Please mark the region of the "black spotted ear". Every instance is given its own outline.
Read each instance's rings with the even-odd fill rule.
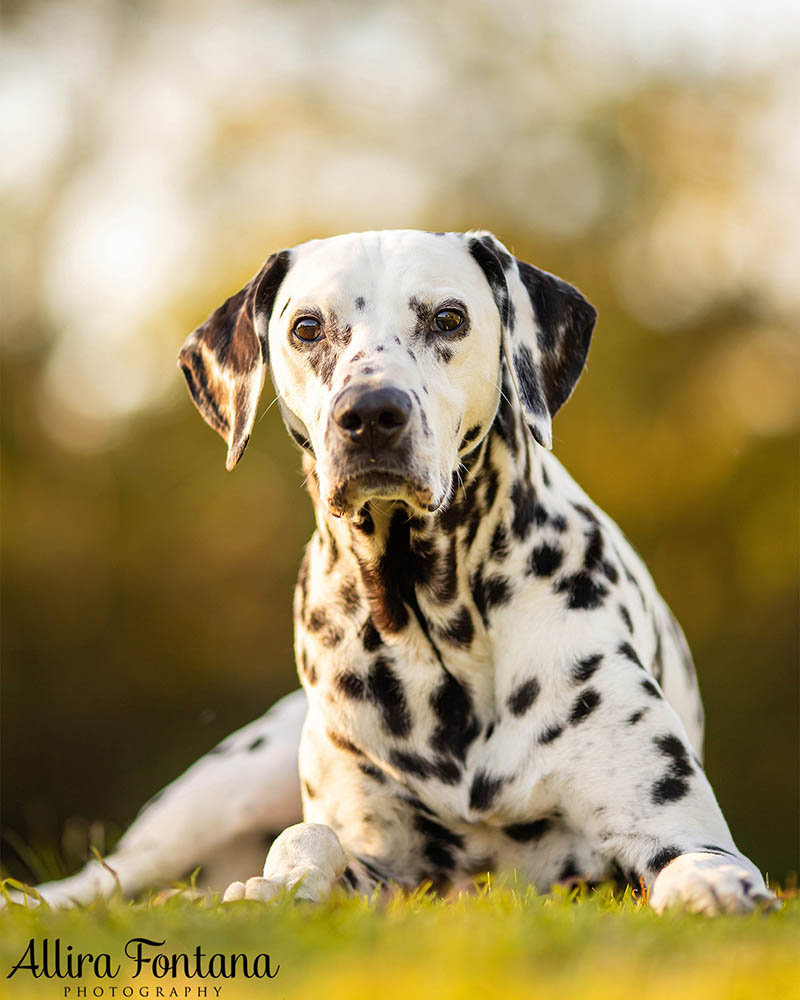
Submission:
[[[268,362],[267,329],[275,297],[289,267],[289,253],[284,251],[270,257],[258,274],[242,289],[231,297],[188,337],[180,353],[179,362],[193,400],[206,422],[224,438],[228,446],[226,468],[232,470],[243,454],[250,437]]]
[[[496,238],[488,233],[475,233],[468,236],[470,252],[482,269],[491,287],[501,315],[503,330],[503,349],[526,420],[536,441],[545,448],[552,448],[552,418],[570,395],[584,367],[597,315],[596,310],[573,286],[550,274],[514,258]]]

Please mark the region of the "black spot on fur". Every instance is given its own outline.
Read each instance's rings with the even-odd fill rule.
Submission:
[[[598,519],[593,511],[586,505],[579,503],[572,503],[573,508],[586,520],[589,525],[598,525],[599,523]]]
[[[437,635],[449,643],[464,649],[468,649],[472,643],[474,636],[474,626],[468,609],[463,606],[458,611],[455,618],[450,621],[446,626],[437,629]]]
[[[535,520],[537,503],[535,491],[530,483],[522,479],[517,479],[511,489],[511,499],[514,510],[514,514],[511,525],[512,531],[517,538],[522,541],[526,539]]]
[[[629,611],[624,605],[620,604],[618,607],[618,611],[623,622],[628,631],[632,634],[634,633],[633,623]]]
[[[323,609],[316,608],[311,610],[308,616],[306,624],[310,632],[319,632],[328,625],[328,617]]]
[[[447,547],[439,558],[435,562],[435,568],[428,583],[428,587],[433,597],[438,603],[445,604],[449,603],[455,598],[457,590],[457,545],[455,537],[452,537]]]
[[[418,754],[396,750],[391,750],[389,757],[390,763],[403,772],[423,779],[435,777],[446,784],[452,785],[457,784],[461,776],[461,769],[455,762],[443,759],[428,761]]]
[[[259,749],[267,743],[267,738],[264,736],[259,736],[252,741],[247,747],[247,751],[254,751]]]
[[[332,730],[328,729],[327,734],[328,739],[336,748],[353,754],[359,756],[363,756],[361,750],[350,741],[340,734]]]
[[[340,592],[340,598],[343,610],[348,614],[351,614],[358,610],[361,605],[361,601],[358,592],[357,588],[353,580],[346,580],[342,585]]]
[[[355,891],[359,887],[358,878],[348,865],[343,872],[340,878],[347,883],[351,890]]]
[[[557,724],[551,726],[540,735],[538,739],[539,744],[547,745],[555,741],[564,731],[564,727]]]
[[[569,718],[570,725],[577,725],[590,716],[601,702],[601,697],[598,691],[593,688],[589,688],[580,693],[572,708]]]
[[[667,774],[653,785],[652,792],[652,798],[655,804],[664,804],[668,802],[677,801],[684,797],[689,792],[689,784],[687,779],[693,774],[693,769],[689,755],[682,741],[678,737],[671,735],[656,737],[653,742],[663,756],[670,758],[670,765]]]
[[[498,561],[504,561],[508,556],[510,552],[510,546],[507,529],[503,523],[499,523],[496,527],[491,540],[490,547],[490,557]]]
[[[484,577],[482,566],[470,577],[470,586],[474,602],[484,622],[488,627],[488,613],[492,608],[504,605],[510,600],[511,596],[510,582],[507,578],[495,575]]]
[[[449,364],[453,357],[453,353],[450,348],[438,342],[437,342],[435,346],[436,353],[439,360],[445,364]]]
[[[423,853],[426,859],[435,867],[437,875],[451,872],[455,867],[455,860],[452,851],[443,845],[434,841],[428,841],[424,844]]]
[[[485,811],[491,806],[500,790],[508,779],[500,777],[493,777],[481,769],[476,773],[471,786],[469,804],[470,809],[477,811]]]
[[[634,725],[641,721],[646,713],[647,709],[639,709],[630,716],[627,720],[627,725]]]
[[[464,841],[462,836],[448,829],[441,824],[424,815],[417,815],[414,819],[414,825],[417,831],[421,833],[431,841],[446,845],[460,849],[464,847]]]
[[[563,552],[559,547],[543,543],[532,550],[529,561],[529,572],[541,577],[551,576],[559,569],[563,561]]]
[[[382,639],[375,626],[371,617],[368,617],[361,631],[362,645],[366,651],[371,652],[379,648],[383,643]]]
[[[302,649],[300,657],[300,667],[302,675],[305,677],[312,686],[316,683],[318,678],[316,669],[312,663],[309,660],[306,650]]]
[[[623,642],[618,648],[618,653],[623,656],[624,656],[641,669],[644,670],[644,667],[632,646],[628,642]]]
[[[584,683],[589,680],[597,670],[603,658],[602,654],[597,653],[585,658],[578,662],[572,669],[571,678],[574,684]]]
[[[491,510],[494,504],[499,488],[499,477],[497,471],[492,466],[486,475],[485,484],[486,482],[484,499],[487,512]]]
[[[544,818],[528,823],[513,824],[503,828],[503,832],[512,839],[521,843],[531,843],[539,840],[551,829],[552,825],[551,819]]]
[[[355,307],[357,311],[362,311],[365,306],[365,299],[360,296],[355,299]]]
[[[386,783],[386,777],[380,769],[368,761],[359,761],[358,766],[362,773],[380,783]]]
[[[503,374],[502,379],[502,389],[499,407],[492,426],[493,430],[505,444],[513,456],[517,455],[518,449],[515,412],[510,400],[513,395],[507,366],[503,357],[501,364]]]
[[[657,643],[652,666],[652,673],[657,682],[660,684],[663,677],[663,659],[662,640],[661,633],[657,632]]]
[[[574,857],[569,856],[563,864],[559,874],[558,881],[566,881],[581,878],[581,872]]]
[[[482,270],[491,290],[503,324],[507,326],[509,319],[509,298],[508,289],[503,269],[493,242],[488,237],[472,238],[468,245],[470,253]]]
[[[367,685],[369,696],[379,707],[385,726],[394,736],[407,736],[411,729],[411,716],[402,684],[388,661],[382,657],[378,657],[370,670]]]
[[[568,594],[567,605],[571,610],[592,610],[602,605],[608,593],[607,588],[602,584],[595,581],[588,573],[582,571],[559,579],[555,586],[556,593]]]
[[[352,672],[342,672],[337,675],[335,679],[336,686],[341,693],[350,698],[356,700],[362,700],[366,695],[366,687],[363,678],[357,674]]]
[[[308,366],[326,387],[330,387],[338,358],[338,354],[330,340],[324,338],[313,345],[313,349],[308,352],[307,357]]]
[[[524,715],[534,703],[540,692],[540,684],[536,678],[531,678],[518,686],[509,697],[507,703],[510,712],[517,717]]]
[[[513,362],[517,376],[521,400],[525,408],[538,416],[546,416],[547,410],[539,375],[530,349],[527,344],[523,343],[518,345],[513,355]]]
[[[652,856],[647,863],[647,867],[655,873],[659,873],[668,864],[684,853],[680,848],[673,846],[665,846]]]
[[[466,756],[467,749],[477,736],[480,730],[480,725],[474,714],[472,698],[468,688],[448,673],[432,695],[430,702],[438,722],[431,739],[431,745],[439,754],[450,755],[463,762]]]
[[[648,678],[641,681],[641,687],[649,696],[657,699],[661,697],[660,693],[656,685]]]
[[[470,428],[464,435],[461,442],[459,450],[463,450],[468,445],[477,439],[481,430],[481,425],[477,424]]]

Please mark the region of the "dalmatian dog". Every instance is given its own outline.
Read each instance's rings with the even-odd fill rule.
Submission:
[[[120,887],[128,894],[204,863],[231,899],[269,900],[286,887],[303,899],[322,900],[337,884],[362,894],[388,882],[410,889],[427,882],[440,891],[481,873],[514,871],[542,891],[562,881],[621,879],[646,890],[656,911],[675,905],[706,913],[744,911],[774,903],[760,873],[735,845],[701,765],[703,714],[693,664],[683,634],[644,566],[616,525],[586,496],[551,453],[551,419],[569,397],[584,367],[597,312],[573,286],[514,257],[493,235],[394,231],[353,234],[309,242],[271,256],[254,278],[190,335],[179,359],[196,407],[227,444],[227,468],[233,470],[247,446],[268,371],[289,433],[300,448],[318,525],[302,561],[295,597],[296,660],[303,688],[213,750],[144,810],[103,866],[95,861],[73,878],[40,887],[42,897],[56,904],[87,901]]]

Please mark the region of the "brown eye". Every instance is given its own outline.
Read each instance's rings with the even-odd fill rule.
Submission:
[[[292,328],[293,334],[303,341],[312,342],[320,338],[321,332],[321,323],[316,317],[306,316],[296,320]]]
[[[454,309],[443,309],[438,312],[434,318],[433,324],[436,330],[443,333],[451,333],[457,330],[464,323],[464,317],[460,312]]]

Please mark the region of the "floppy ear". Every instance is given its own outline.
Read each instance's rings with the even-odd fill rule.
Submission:
[[[242,289],[231,297],[188,337],[180,353],[179,362],[195,404],[207,423],[226,440],[228,447],[226,466],[231,471],[240,459],[249,440],[268,363],[267,330],[274,300],[289,266],[289,253],[285,251],[270,257],[256,276]]]
[[[552,418],[571,393],[584,367],[597,314],[595,309],[574,287],[552,275],[514,258],[494,236],[488,233],[475,233],[468,236],[470,252],[484,272],[495,297],[503,325],[503,350],[526,421],[536,441],[545,448],[552,448]]]

